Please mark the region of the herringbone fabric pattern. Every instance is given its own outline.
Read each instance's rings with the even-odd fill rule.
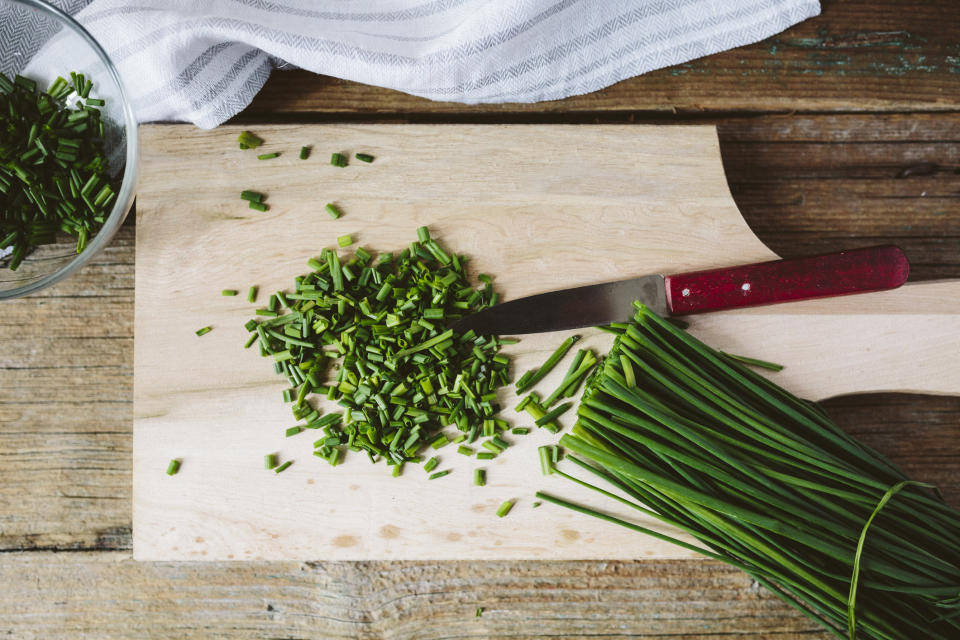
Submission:
[[[337,77],[396,89],[431,99],[466,102],[535,102],[593,91],[632,76],[760,40],[819,13],[819,0],[365,0],[61,0],[72,8],[89,3],[75,16],[101,42],[119,68],[132,96],[134,108],[141,121],[184,120],[211,128],[244,109],[275,67],[294,66]],[[70,51],[54,42],[43,49],[30,67],[42,68],[70,58]],[[0,51],[6,59],[24,30],[0,24]],[[95,61],[74,60],[68,66],[95,74]]]

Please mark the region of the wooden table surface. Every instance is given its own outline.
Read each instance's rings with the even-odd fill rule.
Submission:
[[[172,563],[136,563],[131,560],[131,416],[133,337],[134,226],[131,217],[112,245],[75,277],[33,296],[1,304],[0,336],[0,636],[15,638],[487,638],[824,638],[828,636],[737,571],[717,562],[448,562]],[[429,102],[397,93],[296,71],[277,73],[236,122],[596,122],[717,123],[730,188],[748,223],[772,249],[785,257],[883,242],[899,243],[911,257],[913,279],[960,278],[960,4],[955,0],[823,0],[823,15],[763,42],[635,78],[593,94],[534,105],[470,106]],[[873,395],[830,400],[826,407],[843,427],[892,458],[916,478],[936,482],[954,505],[960,505],[960,397]]]

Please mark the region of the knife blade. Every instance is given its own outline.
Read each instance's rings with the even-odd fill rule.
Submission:
[[[670,275],[653,274],[630,279],[543,293],[499,304],[462,318],[452,326],[460,334],[472,329],[479,335],[525,334],[601,325],[630,320],[636,300],[664,317],[859,293],[895,288],[906,282],[910,264],[899,247],[885,245],[815,256]]]

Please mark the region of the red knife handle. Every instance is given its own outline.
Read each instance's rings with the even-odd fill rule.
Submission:
[[[812,257],[773,261],[742,266],[685,273],[665,277],[667,303],[672,315],[680,315],[843,295],[896,288],[906,281],[909,271],[909,264],[901,249],[889,245],[840,252]]]

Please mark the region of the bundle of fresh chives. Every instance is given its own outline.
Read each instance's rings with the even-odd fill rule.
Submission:
[[[465,274],[465,257],[446,252],[422,226],[415,241],[397,257],[386,252],[377,258],[360,246],[345,264],[333,250],[325,250],[320,258],[307,261],[312,271],[295,279],[294,291],[273,294],[267,309],[261,309],[245,326],[259,344],[261,355],[272,358],[275,370],[291,385],[283,393],[284,402],[293,403],[293,415],[304,423],[286,431],[292,437],[307,429],[322,429],[325,436],[314,443],[317,455],[336,465],[344,449],[365,452],[373,462],[384,458],[390,466],[419,461],[425,447],[438,449],[451,441],[439,430],[451,424],[463,434],[454,442],[474,441],[482,429],[490,439],[481,444],[501,453],[509,444],[497,435],[510,426],[497,416],[497,389],[509,383],[509,359],[498,353],[502,343],[496,336],[479,336],[470,331],[459,336],[446,327],[462,316],[490,305],[496,296],[487,277],[483,288],[472,287]],[[336,401],[345,411],[324,416],[309,401],[318,396]],[[424,468],[430,472],[437,464],[435,457]],[[438,472],[432,477],[441,477],[449,472]]]
[[[76,252],[80,253],[107,218],[116,195],[116,181],[109,176],[107,159],[104,150],[104,124],[99,115],[105,101],[88,97],[94,84],[82,74],[70,73],[71,81],[58,77],[46,91],[37,91],[36,81],[18,75],[12,82],[0,72],[0,221],[0,250],[12,247],[8,263],[10,270],[16,270],[30,250],[40,245],[55,243],[58,232],[76,237]]]
[[[960,637],[960,515],[924,484],[910,481],[889,461],[842,432],[816,404],[797,398],[724,353],[712,349],[640,305],[632,323],[623,326],[611,352],[585,392],[573,434],[560,438],[571,462],[611,484],[629,498],[604,491],[551,466],[551,470],[689,534],[704,546],[698,547],[588,507],[539,492],[539,498],[652,535],[737,566],[787,602],[837,635],[881,640],[952,639]]]

